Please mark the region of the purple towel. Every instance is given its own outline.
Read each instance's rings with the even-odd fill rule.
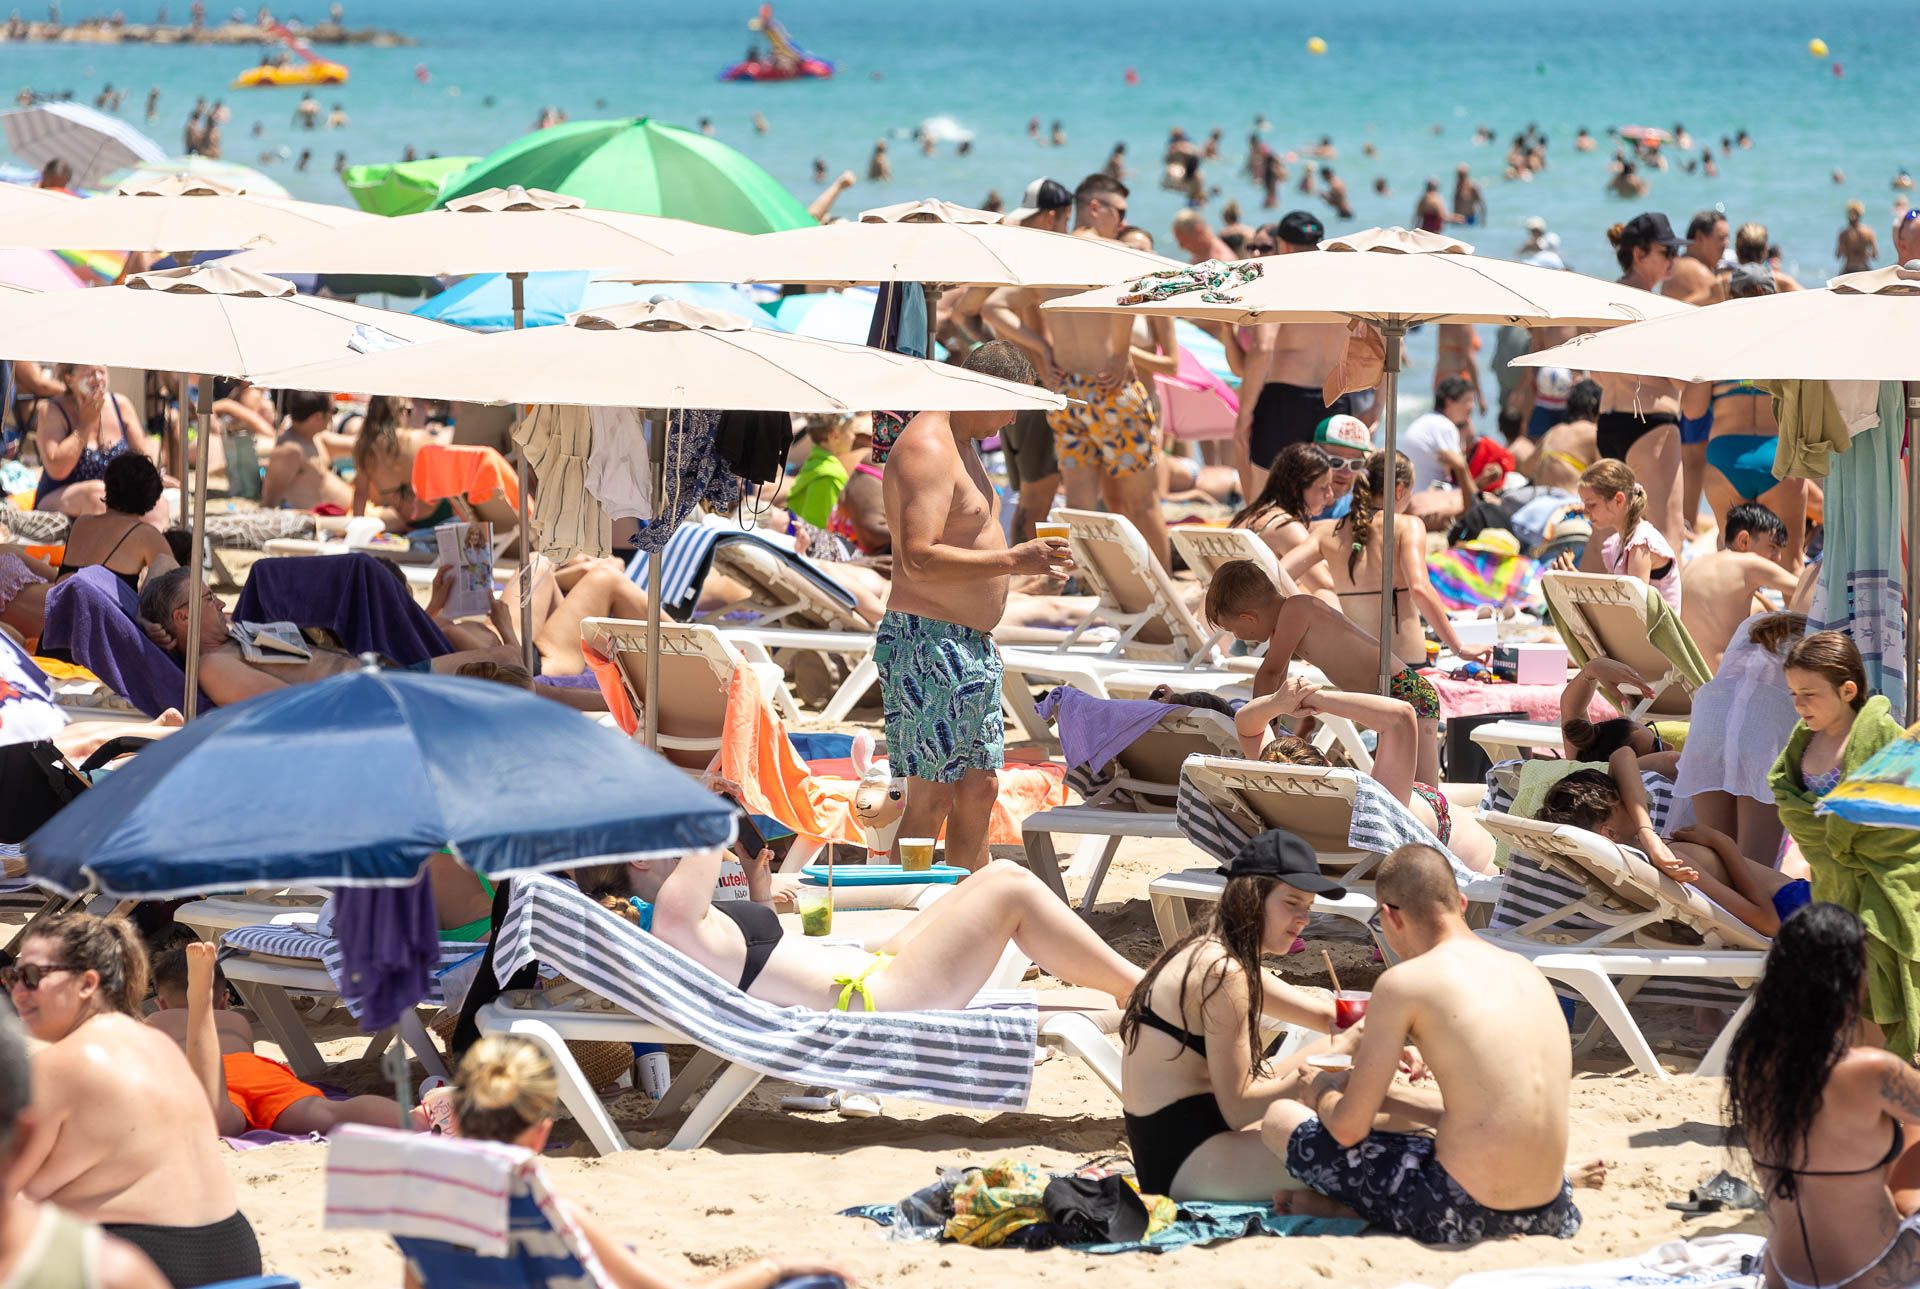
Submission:
[[[440,964],[438,925],[430,879],[425,876],[405,887],[343,887],[335,892],[332,930],[342,953],[341,993],[351,1004],[365,1032],[376,1032],[393,1025],[404,1012],[429,996],[433,972]]]
[[[105,567],[90,566],[56,583],[47,592],[41,650],[61,652],[96,675],[107,686],[151,718],[184,704],[184,674],[181,663],[147,636],[137,621],[137,599],[131,591]],[[200,710],[211,710],[214,705],[202,693]]]
[[[1144,732],[1172,714],[1189,709],[1147,700],[1103,699],[1063,685],[1049,692],[1038,705],[1039,713],[1055,723],[1067,767],[1099,770]]]
[[[454,651],[451,642],[415,600],[409,586],[375,558],[360,552],[337,556],[266,558],[252,566],[232,618],[253,624],[287,620],[302,628],[322,628],[332,633],[350,653],[380,653],[407,668]]]

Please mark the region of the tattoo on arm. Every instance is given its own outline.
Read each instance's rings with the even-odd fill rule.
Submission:
[[[1883,1072],[1881,1083],[1882,1098],[1888,1106],[1899,1112],[1899,1117],[1908,1122],[1920,1122],[1920,1071],[1903,1066]]]

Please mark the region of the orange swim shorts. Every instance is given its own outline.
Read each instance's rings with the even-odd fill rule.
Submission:
[[[224,1054],[223,1061],[228,1098],[243,1113],[248,1128],[271,1130],[276,1120],[290,1106],[300,1099],[325,1096],[320,1090],[299,1080],[286,1065],[250,1052]]]

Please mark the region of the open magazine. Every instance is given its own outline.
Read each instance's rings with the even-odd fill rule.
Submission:
[[[244,659],[249,663],[264,664],[295,664],[310,661],[314,655],[295,623],[283,622],[263,623],[229,622],[229,635],[239,645]]]
[[[434,530],[438,551],[437,566],[453,569],[453,581],[443,611],[450,618],[487,616],[493,603],[493,535],[491,522],[456,522],[441,523]]]

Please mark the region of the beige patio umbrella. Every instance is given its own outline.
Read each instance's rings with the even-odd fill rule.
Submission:
[[[1909,381],[1909,423],[1920,417],[1912,382],[1920,382],[1920,267],[1891,267],[1834,277],[1826,288],[1724,301],[1704,308],[1577,338],[1570,343],[1517,358],[1511,366],[1549,366],[1660,377],[1691,382],[1738,379]],[[1911,606],[1920,576],[1920,476],[1909,457],[1906,592]],[[1920,642],[1910,621],[1907,628],[1906,678],[1910,721],[1920,715]]]
[[[999,215],[938,200],[920,200],[864,211],[856,221],[758,235],[682,252],[663,273],[605,275],[610,281],[708,281],[843,286],[884,282],[916,282],[936,286],[981,285],[1067,288],[1107,284],[1178,266],[1177,262],[1103,239],[1085,238],[1002,224]]]
[[[329,360],[264,374],[263,381],[282,388],[345,389],[481,402],[645,407],[675,410],[711,408],[748,411],[845,412],[901,407],[958,411],[1056,409],[1067,401],[1051,391],[875,348],[757,329],[736,316],[669,299],[583,312],[565,326],[474,336]],[[649,693],[657,693],[662,559],[649,560]],[[664,425],[656,418],[651,449],[655,496],[660,494],[666,444]],[[657,746],[656,715],[650,703],[645,723],[648,746]]]
[[[697,247],[748,240],[743,235],[681,220],[588,208],[577,198],[544,190],[514,186],[487,190],[457,199],[444,208],[393,218],[247,253],[234,262],[256,272],[346,273],[436,276],[502,272],[510,281],[515,330],[523,326],[525,276],[530,272],[633,268],[669,263],[674,254]],[[521,624],[526,665],[532,670],[531,580],[522,577]],[[517,455],[524,553],[531,493],[524,452]]]
[[[65,201],[42,210],[14,212],[2,205],[9,217],[0,224],[0,246],[22,249],[104,248],[130,252],[170,253],[184,257],[189,252],[258,246],[338,228],[379,223],[379,218],[351,208],[256,195],[205,177],[174,175],[130,182],[110,195],[83,201]]]
[[[1504,325],[1606,327],[1693,310],[1690,306],[1626,286],[1572,273],[1477,256],[1470,244],[1418,230],[1375,228],[1320,243],[1320,253],[1292,254],[1214,266],[1222,275],[1197,266],[1178,266],[1170,276],[1129,282],[1045,303],[1043,308],[1073,312],[1115,312],[1219,321],[1239,325],[1293,322],[1365,322],[1377,328],[1385,342],[1383,397],[1389,498],[1396,488],[1397,388],[1404,336],[1411,327],[1426,323],[1487,323]],[[1393,596],[1382,592],[1378,690],[1384,695],[1392,669]],[[1393,551],[1394,510],[1382,507],[1383,550]]]
[[[0,293],[0,334],[20,338],[21,356],[110,366],[155,368],[200,373],[198,460],[192,477],[194,557],[191,561],[190,641],[185,654],[186,690],[182,709],[191,720],[197,707],[198,647],[202,577],[201,546],[205,525],[213,375],[256,379],[260,372],[327,354],[351,352],[353,344],[387,345],[463,336],[458,329],[403,314],[298,294],[288,282],[215,264],[137,275],[121,286],[62,293]]]

